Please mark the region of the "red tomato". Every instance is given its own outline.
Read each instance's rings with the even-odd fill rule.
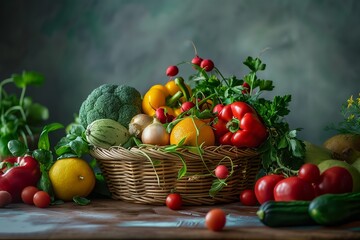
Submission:
[[[33,186],[28,186],[23,189],[21,193],[21,198],[23,202],[27,204],[32,205],[34,204],[33,200],[35,193],[36,193],[40,190],[37,187]]]
[[[172,193],[168,195],[166,199],[166,206],[171,209],[174,210],[179,210],[182,206],[182,199],[180,194],[176,193]]]
[[[33,200],[33,202],[35,206],[41,208],[45,208],[49,206],[51,201],[51,199],[48,193],[44,191],[39,191],[34,195]]]
[[[298,177],[303,179],[311,183],[317,183],[320,179],[320,171],[317,165],[309,163],[306,163],[301,166],[299,170]]]
[[[221,231],[224,227],[226,223],[226,217],[225,213],[221,209],[215,208],[213,209],[211,209],[206,215],[205,220],[205,224],[207,228],[213,231]]]
[[[277,175],[273,174],[274,175],[267,175],[262,177],[256,181],[254,190],[257,199],[260,204],[270,200],[274,200],[274,196],[273,191],[275,186],[279,181],[284,179],[285,178],[281,175]]]
[[[308,201],[312,200],[315,196],[315,191],[311,183],[304,180],[298,177],[288,177],[278,182],[274,188],[274,197],[275,201],[285,201],[304,200],[308,200]]]
[[[240,193],[240,200],[243,205],[249,206],[253,206],[258,205],[258,202],[256,197],[255,194],[254,190],[248,189],[244,190]]]
[[[321,195],[322,194],[331,193],[336,194],[341,193],[352,192],[353,186],[353,181],[352,176],[347,169],[338,166],[334,166],[329,168],[322,173],[320,177],[320,181],[318,185],[319,190]]]
[[[215,173],[216,177],[218,177],[220,179],[226,179],[228,177],[229,173],[229,172],[228,168],[224,165],[218,165],[215,169]]]
[[[0,190],[0,208],[4,207],[12,202],[12,197],[10,193],[6,191]]]

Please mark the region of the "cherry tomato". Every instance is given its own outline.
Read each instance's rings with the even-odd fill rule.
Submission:
[[[33,200],[33,202],[35,206],[41,208],[45,208],[49,206],[51,201],[51,199],[48,193],[44,191],[39,191],[34,195]]]
[[[273,174],[271,175],[267,175],[262,177],[256,181],[254,190],[257,199],[260,204],[270,200],[274,200],[274,195],[273,191],[275,186],[279,181],[284,179],[284,176],[280,175]]]
[[[213,231],[221,231],[224,227],[226,223],[226,216],[223,210],[222,210],[218,208],[213,208],[215,209],[211,209],[206,215],[205,220],[205,224],[207,228]]]
[[[244,190],[240,193],[240,200],[243,205],[248,206],[254,206],[258,205],[258,203],[254,190],[248,189]]]
[[[215,170],[215,174],[217,178],[218,177],[220,179],[226,179],[228,177],[229,173],[229,172],[228,168],[224,165],[218,165]]]
[[[166,206],[171,209],[174,210],[178,210],[182,207],[182,203],[183,204],[181,195],[177,193],[172,193],[168,195],[166,199]]]
[[[351,175],[348,170],[342,167],[336,166],[326,169],[320,176],[320,180],[318,186],[321,195],[322,194],[331,193],[336,194],[341,193],[352,192],[353,186],[353,180]]]
[[[320,171],[317,165],[309,163],[306,163],[301,166],[299,170],[298,177],[303,179],[311,183],[317,183],[320,179]]]
[[[0,208],[5,206],[11,203],[12,199],[12,197],[10,193],[6,191],[2,191],[4,190],[0,191]]]
[[[35,193],[36,193],[40,190],[37,187],[33,186],[28,186],[24,188],[21,193],[21,198],[23,202],[27,204],[32,205],[34,204],[33,200]]]
[[[304,200],[308,200],[308,201],[312,200],[315,196],[315,192],[314,188],[311,183],[304,180],[298,177],[288,177],[278,182],[274,188],[274,197],[275,201],[287,201]]]

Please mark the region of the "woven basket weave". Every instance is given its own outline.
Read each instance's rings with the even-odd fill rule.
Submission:
[[[183,165],[181,160],[178,155],[172,153],[161,151],[161,149],[153,147],[134,147],[129,150],[121,147],[111,147],[109,150],[95,147],[91,150],[91,155],[96,159],[105,178],[113,199],[136,203],[158,205],[164,205],[167,195],[173,191],[181,194],[184,205],[209,205],[239,201],[239,195],[241,191],[254,185],[256,175],[260,167],[260,154],[253,149],[240,149],[230,146],[211,146],[204,148],[203,156],[204,162],[201,160],[200,156],[191,152],[186,149],[177,150],[186,162],[187,170],[187,174],[178,180],[178,172]],[[234,172],[226,181],[227,185],[213,197],[208,194],[215,177],[208,173],[216,168],[215,167],[221,163],[231,169],[231,160]]]

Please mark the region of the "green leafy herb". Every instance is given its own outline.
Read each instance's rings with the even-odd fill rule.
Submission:
[[[0,156],[7,156],[12,154],[7,147],[7,143],[11,140],[22,139],[27,149],[29,146],[28,141],[35,142],[35,135],[38,134],[41,129],[41,125],[47,120],[49,116],[48,109],[44,106],[38,103],[34,103],[31,98],[26,96],[26,92],[27,86],[33,85],[35,86],[42,85],[44,81],[44,77],[40,74],[35,72],[27,72],[25,71],[21,74],[13,74],[11,77],[0,82],[0,146]],[[12,83],[21,90],[20,96],[8,93],[5,89],[5,85]]]
[[[75,121],[75,122],[70,124],[66,129],[66,136],[60,139],[60,141],[56,144],[55,149],[56,154],[58,157],[58,159],[72,157],[79,157],[79,158],[89,153],[89,144],[86,139],[85,132],[86,129],[79,123]]]

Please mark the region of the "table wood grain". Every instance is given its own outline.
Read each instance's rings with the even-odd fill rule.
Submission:
[[[210,206],[186,206],[178,211],[173,211],[164,206],[154,206],[129,203],[108,199],[93,199],[88,206],[80,206],[71,202],[42,209],[27,205],[22,203],[12,204],[0,209],[0,239],[7,239],[306,239],[360,239],[360,222],[353,222],[341,226],[331,227],[312,226],[304,227],[270,228],[263,225],[256,216],[257,207],[246,207],[238,203]],[[204,223],[206,212],[215,207],[223,209],[227,215],[227,224],[222,232],[212,232],[205,227]]]

